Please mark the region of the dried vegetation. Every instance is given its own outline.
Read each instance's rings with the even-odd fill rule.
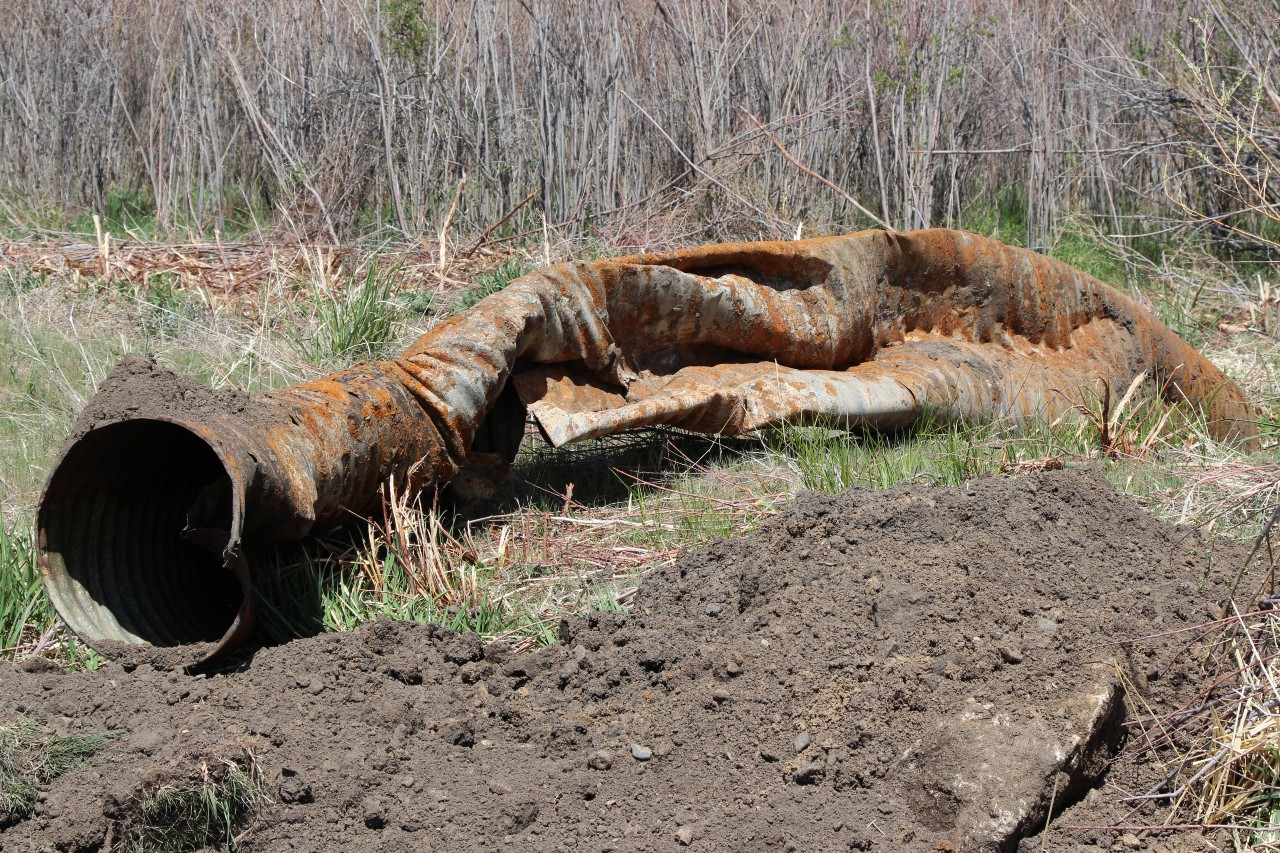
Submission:
[[[1280,729],[1272,532],[1258,533],[1280,500],[1277,414],[1280,410],[1280,5],[1274,0],[1155,2],[1141,14],[1104,2],[738,3],[730,0],[565,2],[360,0],[346,5],[236,1],[211,7],[152,0],[145,15],[133,3],[14,0],[0,7],[0,377],[0,657],[47,655],[71,664],[95,664],[59,626],[37,584],[28,530],[38,486],[72,417],[121,353],[140,350],[217,386],[275,388],[351,358],[378,355],[541,263],[725,239],[784,238],[868,227],[960,226],[1048,252],[1136,295],[1258,399],[1266,449],[1250,457],[1212,442],[1194,419],[1128,389],[1102,389],[1074,423],[966,428],[930,423],[909,436],[852,435],[802,427],[728,443],[658,430],[559,451],[529,441],[510,488],[478,518],[388,492],[382,518],[277,558],[278,570],[261,588],[266,640],[350,627],[380,615],[438,621],[523,647],[552,640],[563,613],[626,606],[643,572],[691,546],[748,529],[804,487],[828,490],[922,479],[939,484],[1101,458],[1115,481],[1165,517],[1261,543],[1234,605],[1196,640],[1211,686],[1175,719],[1145,719],[1133,742],[1168,762],[1169,823],[1185,826],[1231,823],[1239,849],[1276,849]],[[211,769],[202,788],[158,793],[153,813],[211,829],[203,843],[227,845],[236,820],[217,787],[246,775],[241,766]]]

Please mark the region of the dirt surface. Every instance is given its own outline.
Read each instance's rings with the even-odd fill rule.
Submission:
[[[245,828],[242,850],[859,850],[898,851],[1131,849],[1200,850],[1195,836],[1152,837],[1054,825],[1042,840],[1049,800],[1075,825],[1106,823],[1126,817],[1111,791],[1096,787],[1123,732],[1117,664],[1159,709],[1190,697],[1199,681],[1183,668],[1180,641],[1117,642],[1209,619],[1220,579],[1239,566],[1241,551],[1158,522],[1090,470],[1067,471],[976,481],[953,490],[914,484],[884,492],[856,489],[837,497],[808,494],[754,535],[716,544],[648,577],[631,613],[605,613],[566,622],[562,644],[520,655],[433,627],[385,622],[258,651],[240,672],[197,678],[143,664],[70,675],[35,667],[0,666],[0,725],[21,714],[38,716],[56,730],[123,730],[101,765],[54,780],[34,816],[0,833],[2,850],[98,850],[126,834],[145,794],[228,760],[257,762],[272,799]],[[1132,762],[1114,770],[1136,787],[1155,772]]]
[[[81,412],[64,447],[83,436],[87,431],[107,423],[140,417],[172,417],[177,411],[192,419],[198,419],[201,414],[232,414],[247,416],[252,413],[249,395],[236,389],[215,390],[158,365],[153,358],[132,354],[124,356],[102,383]]]

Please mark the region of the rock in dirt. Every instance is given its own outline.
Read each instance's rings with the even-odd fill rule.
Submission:
[[[363,803],[363,823],[368,829],[377,830],[383,829],[386,824],[385,804],[379,797],[368,797]]]
[[[812,761],[804,764],[795,772],[794,777],[795,784],[804,785],[809,785],[819,783],[822,779],[826,768],[824,762],[820,761]]]
[[[1198,689],[1193,674],[1155,639],[1150,656],[1127,656],[1119,638],[1153,635],[1197,623],[1242,555],[1157,521],[1090,470],[975,481],[958,490],[915,486],[802,497],[756,533],[689,554],[645,579],[630,613],[598,613],[563,624],[562,644],[520,655],[430,626],[384,622],[259,650],[241,670],[196,681],[146,665],[70,674],[0,666],[0,726],[25,713],[75,729],[127,731],[106,747],[106,762],[50,782],[40,814],[0,830],[0,850],[91,849],[126,833],[147,790],[252,755],[276,794],[244,827],[240,850],[387,851],[431,850],[669,850],[681,844],[713,850],[1007,851],[1038,848],[1049,806],[1095,809],[1074,825],[1106,822],[1106,797],[1081,798],[1100,778],[1119,740],[1124,711],[1114,659],[1157,711]],[[664,757],[661,761],[614,763],[635,745]],[[1076,849],[1076,837],[1054,825],[1049,849]],[[1114,846],[1118,835],[1089,837]],[[1158,681],[1142,677],[1158,664]]]
[[[305,805],[313,802],[314,796],[310,784],[294,771],[288,768],[283,768],[281,772],[283,778],[277,790],[278,797],[281,803]]]

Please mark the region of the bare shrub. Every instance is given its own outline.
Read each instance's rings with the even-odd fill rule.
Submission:
[[[206,6],[160,1],[14,0],[0,10],[0,185],[9,198],[53,198],[103,209],[116,191],[144,199],[168,231],[270,222],[325,241],[378,227],[435,235],[458,194],[455,229],[474,234],[511,213],[505,234],[554,235],[567,224],[589,233],[613,217],[678,208],[701,229],[696,238],[785,236],[883,222],[900,228],[953,224],[967,207],[1007,195],[1034,246],[1047,246],[1061,211],[1072,206],[1103,212],[1120,226],[1139,200],[1164,199],[1170,181],[1187,205],[1200,210],[1206,182],[1169,134],[1172,113],[1182,104],[1169,75],[1186,49],[1197,19],[1218,19],[1220,0],[1152,4],[1142,15],[1099,0],[990,0],[902,3],[597,0],[586,6],[566,0],[360,0],[347,4],[238,0]],[[1261,51],[1275,0],[1250,0],[1232,6],[1231,29]]]

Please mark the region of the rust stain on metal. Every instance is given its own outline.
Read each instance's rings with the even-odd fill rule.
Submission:
[[[1062,416],[1087,392],[1126,388],[1143,373],[1166,398],[1202,408],[1215,437],[1251,442],[1256,436],[1252,409],[1223,373],[1122,293],[1060,262],[965,232],[932,230],[902,234],[878,231],[788,243],[733,244],[549,267],[531,273],[422,337],[397,359],[363,364],[329,377],[258,396],[227,401],[137,360],[121,366],[86,409],[51,476],[38,514],[45,579],[58,611],[86,642],[211,643],[206,662],[236,646],[252,622],[251,570],[243,556],[244,543],[259,539],[293,539],[375,508],[381,484],[392,478],[410,491],[458,479],[472,487],[502,477],[517,448],[526,409],[555,445],[651,425],[734,434],[792,421],[894,428],[908,426],[929,409],[967,420]],[[210,597],[219,600],[217,619],[200,616]],[[170,610],[156,613],[156,589]]]

